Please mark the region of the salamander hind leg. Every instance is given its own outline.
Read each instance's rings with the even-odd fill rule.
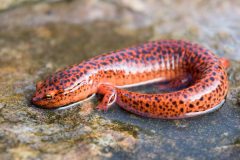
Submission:
[[[97,109],[100,110],[107,111],[110,106],[115,103],[115,102],[117,98],[117,93],[115,87],[111,85],[107,84],[101,84],[98,88],[97,93],[103,95],[103,97],[102,101],[98,104]]]

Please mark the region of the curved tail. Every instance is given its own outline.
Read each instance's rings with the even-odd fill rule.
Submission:
[[[231,64],[230,62],[231,61],[225,58],[220,58],[220,61],[224,68],[227,69],[229,68]]]

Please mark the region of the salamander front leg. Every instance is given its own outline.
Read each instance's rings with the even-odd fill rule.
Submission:
[[[103,84],[98,87],[97,93],[100,94],[104,95],[102,101],[98,104],[97,109],[100,110],[107,111],[108,108],[115,102],[117,98],[117,94],[116,89],[111,85],[107,84]]]

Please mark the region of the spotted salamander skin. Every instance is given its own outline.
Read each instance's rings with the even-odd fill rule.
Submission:
[[[104,95],[102,100],[97,107],[100,110],[107,110],[111,104],[115,102],[121,107],[126,110],[139,115],[155,118],[184,118],[186,114],[193,113],[203,112],[215,107],[224,100],[228,90],[228,79],[225,70],[226,65],[223,59],[219,58],[209,50],[197,44],[181,40],[159,40],[132,47],[101,55],[82,62],[82,63],[68,67],[51,75],[44,81],[38,82],[36,88],[36,92],[32,98],[32,102],[37,105],[46,108],[56,108],[76,102],[85,99],[92,94],[97,93]],[[192,82],[189,87],[173,92],[154,94],[147,94],[128,91],[124,87],[156,80],[170,80],[176,78],[184,73],[189,73],[192,77]]]

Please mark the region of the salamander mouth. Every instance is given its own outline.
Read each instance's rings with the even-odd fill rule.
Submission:
[[[78,106],[83,103],[83,102],[88,101],[95,97],[96,94],[92,94],[90,95],[85,99],[78,101],[66,104],[61,105],[57,104],[51,104],[51,107],[49,107],[50,105],[50,103],[46,103],[45,105],[41,103],[41,100],[35,103],[35,102],[33,103],[35,107],[36,106],[38,108],[44,109],[57,110],[61,110],[71,108],[77,106]]]
[[[96,94],[91,94],[89,95],[84,99],[76,101],[70,102],[71,103],[65,102],[60,100],[56,102],[54,99],[52,99],[48,100],[40,97],[38,97],[34,95],[31,100],[31,103],[38,108],[51,109],[64,108],[68,108],[72,106],[76,105],[93,98],[95,95]]]
[[[51,103],[51,100],[47,100],[40,97],[33,96],[31,100],[31,102],[34,106],[44,108],[48,108],[50,107],[46,107]]]

